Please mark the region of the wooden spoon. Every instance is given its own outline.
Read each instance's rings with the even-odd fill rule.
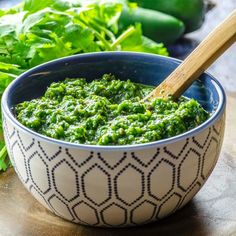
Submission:
[[[197,48],[171,73],[167,78],[146,97],[143,100],[153,99],[159,97],[167,98],[168,96],[172,95],[174,99],[178,99],[187,88],[222,54],[236,41],[236,10],[234,10],[231,15],[227,18],[214,30],[209,34],[205,40],[201,42]]]

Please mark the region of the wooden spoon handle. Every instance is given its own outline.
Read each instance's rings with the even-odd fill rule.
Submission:
[[[197,48],[180,64],[174,72],[173,72],[154,90],[143,100],[159,97],[167,97],[171,95],[176,99],[180,97],[183,93],[193,82],[195,80],[222,54],[236,41],[236,10],[234,10],[232,14],[221,23],[216,29],[211,32],[205,40],[201,42]]]

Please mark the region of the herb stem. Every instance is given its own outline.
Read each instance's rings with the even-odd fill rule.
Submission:
[[[105,47],[107,51],[111,51],[112,50],[111,46],[105,38],[103,38],[101,34],[93,27],[91,27],[91,24],[84,22],[84,21],[81,17],[80,21],[81,23],[90,28],[91,28],[94,33],[95,37],[97,37],[97,39],[101,41]]]
[[[108,51],[111,51],[112,49],[111,45],[106,41],[107,40],[103,38],[97,31],[93,29],[95,37],[97,37],[104,45]]]
[[[1,149],[0,154],[0,171],[6,171],[6,170],[9,166],[9,164],[7,164],[6,160],[5,160],[7,156],[7,152],[6,145]]]
[[[0,159],[5,159],[5,158],[7,155],[7,149],[5,144],[4,147],[1,149],[0,154]]]
[[[103,32],[110,38],[113,43],[114,41],[115,43],[116,39],[113,33],[109,30],[102,26],[98,25],[95,21],[91,21],[92,26],[96,27],[102,32]]]
[[[116,47],[117,46],[123,41],[135,32],[135,27],[131,26],[133,27],[131,27],[121,34],[111,46],[111,48],[113,51]]]

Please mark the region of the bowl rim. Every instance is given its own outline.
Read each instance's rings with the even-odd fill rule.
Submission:
[[[52,138],[45,136],[30,129],[23,125],[15,118],[7,104],[7,100],[11,92],[14,88],[17,83],[45,66],[57,64],[58,62],[62,62],[66,63],[72,60],[79,58],[99,57],[108,56],[118,55],[126,57],[131,56],[140,56],[148,58],[160,58],[161,60],[178,62],[178,64],[182,62],[181,60],[175,58],[152,54],[151,53],[129,52],[124,51],[120,52],[99,52],[87,53],[75,55],[64,57],[47,62],[39,65],[28,70],[20,75],[10,83],[3,93],[1,102],[3,114],[7,116],[15,126],[19,129],[24,133],[30,134],[32,136],[36,136],[38,140],[44,141],[65,147],[77,148],[86,150],[101,151],[117,151],[134,150],[150,148],[174,143],[187,138],[191,137],[196,134],[213,125],[221,116],[225,109],[226,103],[226,95],[223,87],[217,79],[208,72],[206,71],[203,73],[210,77],[210,78],[214,83],[214,85],[219,97],[219,103],[217,108],[213,115],[208,119],[200,125],[195,128],[176,136],[152,142],[145,143],[141,144],[121,145],[110,145],[106,146],[98,145],[81,144],[73,143]]]

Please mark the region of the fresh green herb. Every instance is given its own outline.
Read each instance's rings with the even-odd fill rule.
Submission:
[[[0,141],[0,149],[1,147],[0,156],[0,172],[2,171],[6,171],[8,167],[12,166],[11,165],[10,161],[7,155],[7,150],[4,142],[2,141]]]
[[[122,32],[118,31],[118,22],[123,7],[128,3],[124,0],[90,0],[86,1],[78,0],[45,0],[41,1],[35,0],[25,0],[22,4],[7,10],[0,10],[0,98],[7,85],[24,71],[35,66],[53,59],[76,54],[89,52],[110,51],[114,51],[118,50],[146,52],[164,55],[168,55],[166,48],[162,44],[158,44],[142,36],[141,26],[139,24],[131,26]],[[6,162],[6,150],[3,144],[4,147],[0,153],[0,170],[5,170],[8,165]],[[132,4],[127,7],[134,7],[135,4]]]

